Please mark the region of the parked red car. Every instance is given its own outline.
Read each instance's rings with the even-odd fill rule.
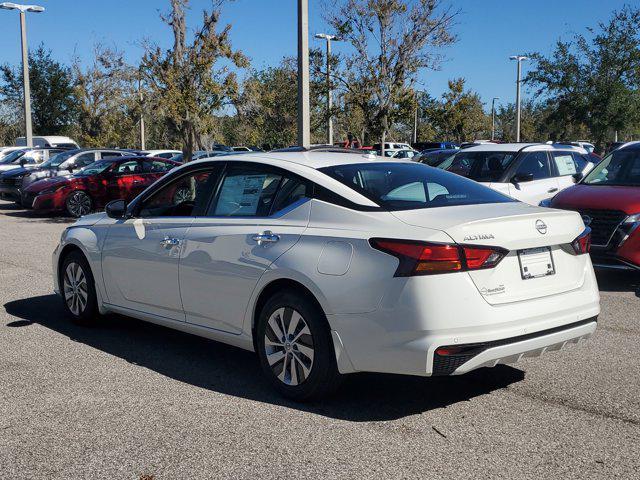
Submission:
[[[54,212],[63,211],[74,217],[85,215],[94,210],[102,208],[110,201],[116,199],[124,199],[129,202],[150,185],[180,163],[169,160],[153,157],[117,157],[97,161],[87,166],[70,176],[49,178],[34,182],[24,189],[22,196],[22,203],[24,207],[33,209],[39,212]]]
[[[590,226],[592,230],[591,254],[594,266],[630,270],[640,270],[640,204],[640,142],[631,142],[608,154],[579,184],[564,190],[552,199],[549,206],[556,208],[574,210],[582,215],[585,225]]]

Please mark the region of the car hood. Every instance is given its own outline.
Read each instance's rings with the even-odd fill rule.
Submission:
[[[37,181],[26,187],[26,191],[36,192],[63,185],[71,183],[71,179],[66,177],[56,177],[52,178],[47,178]]]
[[[99,221],[104,219],[108,217],[105,212],[99,212],[101,213],[96,213],[83,216],[76,221],[71,227],[76,227],[91,226],[95,225]]]
[[[1,172],[0,171],[0,176],[4,178],[6,178],[25,175],[25,174],[31,170],[22,167],[18,167],[7,171]]]
[[[618,210],[622,211],[629,215],[633,214],[640,213],[640,186],[636,187],[630,186],[617,186],[595,185],[579,184],[564,190],[554,197],[551,204],[552,208],[571,209],[580,209],[584,208],[593,209]]]

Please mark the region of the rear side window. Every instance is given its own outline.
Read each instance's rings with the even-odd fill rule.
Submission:
[[[208,214],[215,216],[232,216],[236,217],[253,216],[265,217],[269,216],[274,198],[281,180],[283,176],[273,173],[264,171],[260,169],[254,169],[238,167],[231,167],[223,180],[219,190],[218,197]]]
[[[559,176],[573,175],[582,168],[578,170],[576,162],[575,157],[571,152],[552,152],[553,160]]]
[[[515,200],[480,184],[454,174],[420,164],[390,163],[376,163],[340,165],[319,169],[324,173],[365,196],[377,204],[389,210],[400,210],[430,208],[435,207],[511,202]]]
[[[517,152],[471,151],[462,151],[439,167],[462,176],[467,177],[480,182],[492,182],[499,181],[508,167],[516,156]]]

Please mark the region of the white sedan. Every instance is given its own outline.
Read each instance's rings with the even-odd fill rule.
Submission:
[[[589,235],[577,213],[529,206],[465,178],[415,162],[373,160],[367,154],[314,151],[230,156],[195,161],[173,170],[126,206],[120,199],[109,204],[104,213],[87,216],[65,230],[53,256],[54,283],[72,320],[91,324],[100,313],[115,312],[255,351],[270,382],[283,394],[300,401],[320,397],[334,388],[343,374],[362,371],[420,375],[455,375],[556,349],[589,336],[595,329],[600,308],[598,290],[588,253]]]

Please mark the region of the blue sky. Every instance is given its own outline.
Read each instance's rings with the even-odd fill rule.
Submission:
[[[515,64],[507,59],[512,54],[533,51],[549,52],[558,38],[569,38],[575,33],[583,33],[586,26],[595,26],[600,19],[606,21],[614,9],[618,9],[630,1],[616,0],[452,0],[450,4],[463,10],[455,29],[460,41],[443,51],[447,58],[439,72],[425,71],[420,76],[420,87],[437,96],[446,90],[448,79],[461,76],[467,78],[467,86],[479,92],[487,104],[495,95],[503,102],[513,101],[515,94]],[[160,21],[159,13],[168,11],[169,0],[42,0],[38,3],[48,10],[43,14],[28,14],[29,45],[34,47],[42,41],[60,61],[70,62],[74,55],[90,60],[93,46],[97,42],[120,48],[132,62],[142,55],[141,40],[145,38],[169,47],[171,40],[170,30]],[[232,24],[232,42],[250,57],[254,66],[259,67],[277,64],[282,57],[296,55],[296,0],[236,0],[224,8],[223,20]],[[18,12],[0,10],[0,63],[17,63],[20,58]],[[327,29],[321,13],[328,0],[310,0],[310,34]],[[200,21],[202,9],[210,6],[210,0],[191,0],[190,24]],[[343,51],[347,46],[337,43],[334,51]],[[315,40],[311,39],[312,44],[322,45]]]

